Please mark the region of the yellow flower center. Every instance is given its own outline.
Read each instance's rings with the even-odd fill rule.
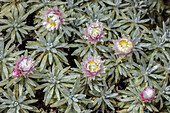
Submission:
[[[58,15],[51,13],[50,14],[49,13],[47,17],[47,21],[51,26],[55,26],[60,22],[59,17]]]
[[[89,33],[92,37],[93,38],[100,34],[101,30],[97,27],[89,27],[88,32],[89,30]]]
[[[90,71],[96,71],[99,67],[97,63],[98,62],[91,61],[88,63],[88,67]]]
[[[129,44],[129,41],[125,40],[121,40],[119,43],[119,45],[123,48],[128,48]]]
[[[123,52],[124,53],[129,53],[133,47],[133,43],[130,41],[126,39],[124,39],[120,40],[118,43],[117,41],[119,51]]]

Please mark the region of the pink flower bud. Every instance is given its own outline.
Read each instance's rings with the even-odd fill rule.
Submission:
[[[20,75],[19,70],[14,70],[12,76],[15,77],[20,77]]]
[[[93,22],[91,21],[89,26],[87,23],[87,28],[84,29],[84,34],[85,34],[84,38],[89,40],[87,41],[90,42],[94,44],[98,43],[96,42],[98,41],[102,41],[102,38],[101,38],[104,34],[102,23],[101,23],[97,21],[98,22]]]
[[[151,101],[156,99],[154,98],[155,96],[155,90],[149,87],[146,87],[140,94],[141,99],[144,101],[151,102]]]
[[[31,74],[34,69],[34,64],[35,66],[34,62],[31,57],[21,56],[21,58],[19,58],[16,60],[16,64],[15,68],[13,72],[13,77],[18,77],[22,75],[25,75],[26,76],[30,74],[30,72]]]

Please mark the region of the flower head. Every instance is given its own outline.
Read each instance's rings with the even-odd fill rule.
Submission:
[[[155,90],[149,87],[146,87],[140,94],[141,99],[144,101],[150,102],[156,98],[154,98],[155,94]]]
[[[98,43],[96,42],[98,41],[102,41],[102,38],[101,38],[104,34],[102,23],[101,23],[97,21],[98,22],[93,22],[91,21],[89,26],[87,23],[87,28],[84,29],[85,39],[88,39],[88,41],[94,44]]]
[[[118,54],[126,56],[124,55],[130,55],[132,53],[133,49],[133,43],[131,39],[124,37],[126,38],[117,39],[119,40],[114,40],[114,43],[113,48],[115,49],[115,53]]]
[[[88,79],[93,79],[94,81],[95,77],[96,76],[100,76],[103,71],[103,64],[102,66],[103,62],[102,63],[101,59],[98,55],[98,57],[94,56],[90,56],[86,59],[83,59],[83,62],[81,63],[82,67],[82,72],[83,70],[84,76],[86,76],[90,78]]]
[[[63,24],[65,14],[63,14],[60,10],[55,7],[52,9],[47,7],[46,9],[48,10],[43,11],[43,16],[41,17],[43,20],[42,24],[48,29],[46,30],[53,31],[55,30],[53,29],[59,29],[57,28],[62,26],[60,25]]]
[[[20,77],[21,75],[25,75],[26,76],[30,74],[30,72],[31,74],[34,69],[35,64],[33,63],[35,63],[32,59],[31,57],[21,56],[21,58],[19,58],[16,60],[16,64],[15,68],[13,72],[13,77]]]

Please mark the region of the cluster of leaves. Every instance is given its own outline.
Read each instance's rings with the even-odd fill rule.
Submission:
[[[0,112],[14,113],[31,112],[45,112],[46,108],[45,106],[49,106],[57,112],[74,113],[108,112],[133,113],[156,112],[170,112],[170,88],[169,84],[170,64],[170,26],[168,17],[169,15],[168,4],[170,3],[162,0],[0,0],[0,67]],[[97,77],[93,81],[84,76],[81,67],[82,59],[91,55],[101,56],[104,63],[104,72],[101,77]],[[43,26],[41,17],[46,7],[58,7],[66,16],[64,23],[59,29],[53,32],[48,30]],[[14,68],[16,58],[22,55],[26,56],[30,55],[36,62],[34,73],[27,76],[22,76],[18,78],[12,77],[12,72]],[[103,23],[105,35],[102,38],[103,42],[98,42],[94,45],[83,38],[84,35],[82,31],[90,21],[98,21]],[[123,35],[127,35],[135,42],[132,55],[123,57],[115,54],[112,46],[114,41]],[[147,86],[154,88],[156,93],[155,101],[150,102],[143,102],[140,98],[139,93]],[[36,106],[43,97],[44,105]],[[36,96],[39,91],[41,94],[41,98]]]

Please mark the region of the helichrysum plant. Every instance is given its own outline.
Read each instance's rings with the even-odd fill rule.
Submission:
[[[5,35],[5,40],[11,39],[11,40],[19,42],[21,45],[22,43],[23,37],[24,39],[26,34],[27,35],[29,31],[34,30],[34,26],[28,26],[26,23],[25,19],[27,18],[28,14],[25,14],[27,13],[23,10],[18,10],[17,6],[16,8],[15,6],[13,9],[14,12],[9,12],[12,14],[10,15],[1,15],[5,17],[2,19],[0,19],[1,28],[0,29],[1,32],[6,32]]]
[[[49,65],[54,65],[58,66],[59,69],[63,68],[62,65],[63,65],[62,62],[66,64],[68,64],[68,61],[66,57],[64,57],[68,54],[62,50],[65,50],[63,49],[68,47],[67,44],[68,43],[63,43],[59,40],[62,38],[64,38],[63,35],[64,34],[54,35],[52,34],[54,33],[51,33],[45,37],[38,33],[39,38],[37,38],[37,41],[29,41],[27,42],[27,46],[25,46],[29,49],[33,49],[33,53],[34,51],[36,55],[34,56],[37,56],[37,62],[40,66],[40,70],[42,71],[46,67]]]
[[[25,95],[20,96],[13,94],[15,93],[10,90],[12,89],[7,89],[9,90],[5,91],[2,89],[0,89],[2,94],[1,98],[0,96],[1,109],[0,111],[3,112],[11,113],[24,112],[39,112],[39,110],[34,106],[32,106],[28,105],[36,102],[38,101],[35,99],[31,99]]]
[[[35,89],[38,85],[36,78],[37,79],[38,79],[42,77],[39,72],[39,70],[34,70],[37,69],[33,66],[35,66],[35,61],[30,57],[32,56],[28,56],[24,55],[26,56],[21,56],[21,57],[16,59],[14,68],[12,74],[11,72],[12,76],[8,78],[10,79],[5,79],[1,81],[2,84],[0,85],[4,87],[4,89],[13,88],[17,87],[18,88],[20,89],[14,89],[18,91],[19,95],[25,94],[29,94],[27,95],[35,97],[36,91],[36,89]]]
[[[26,113],[30,112],[53,113],[140,113],[166,113],[170,112],[170,87],[169,83],[170,77],[170,15],[169,6],[170,2],[165,0],[0,0],[0,112],[5,113]]]

